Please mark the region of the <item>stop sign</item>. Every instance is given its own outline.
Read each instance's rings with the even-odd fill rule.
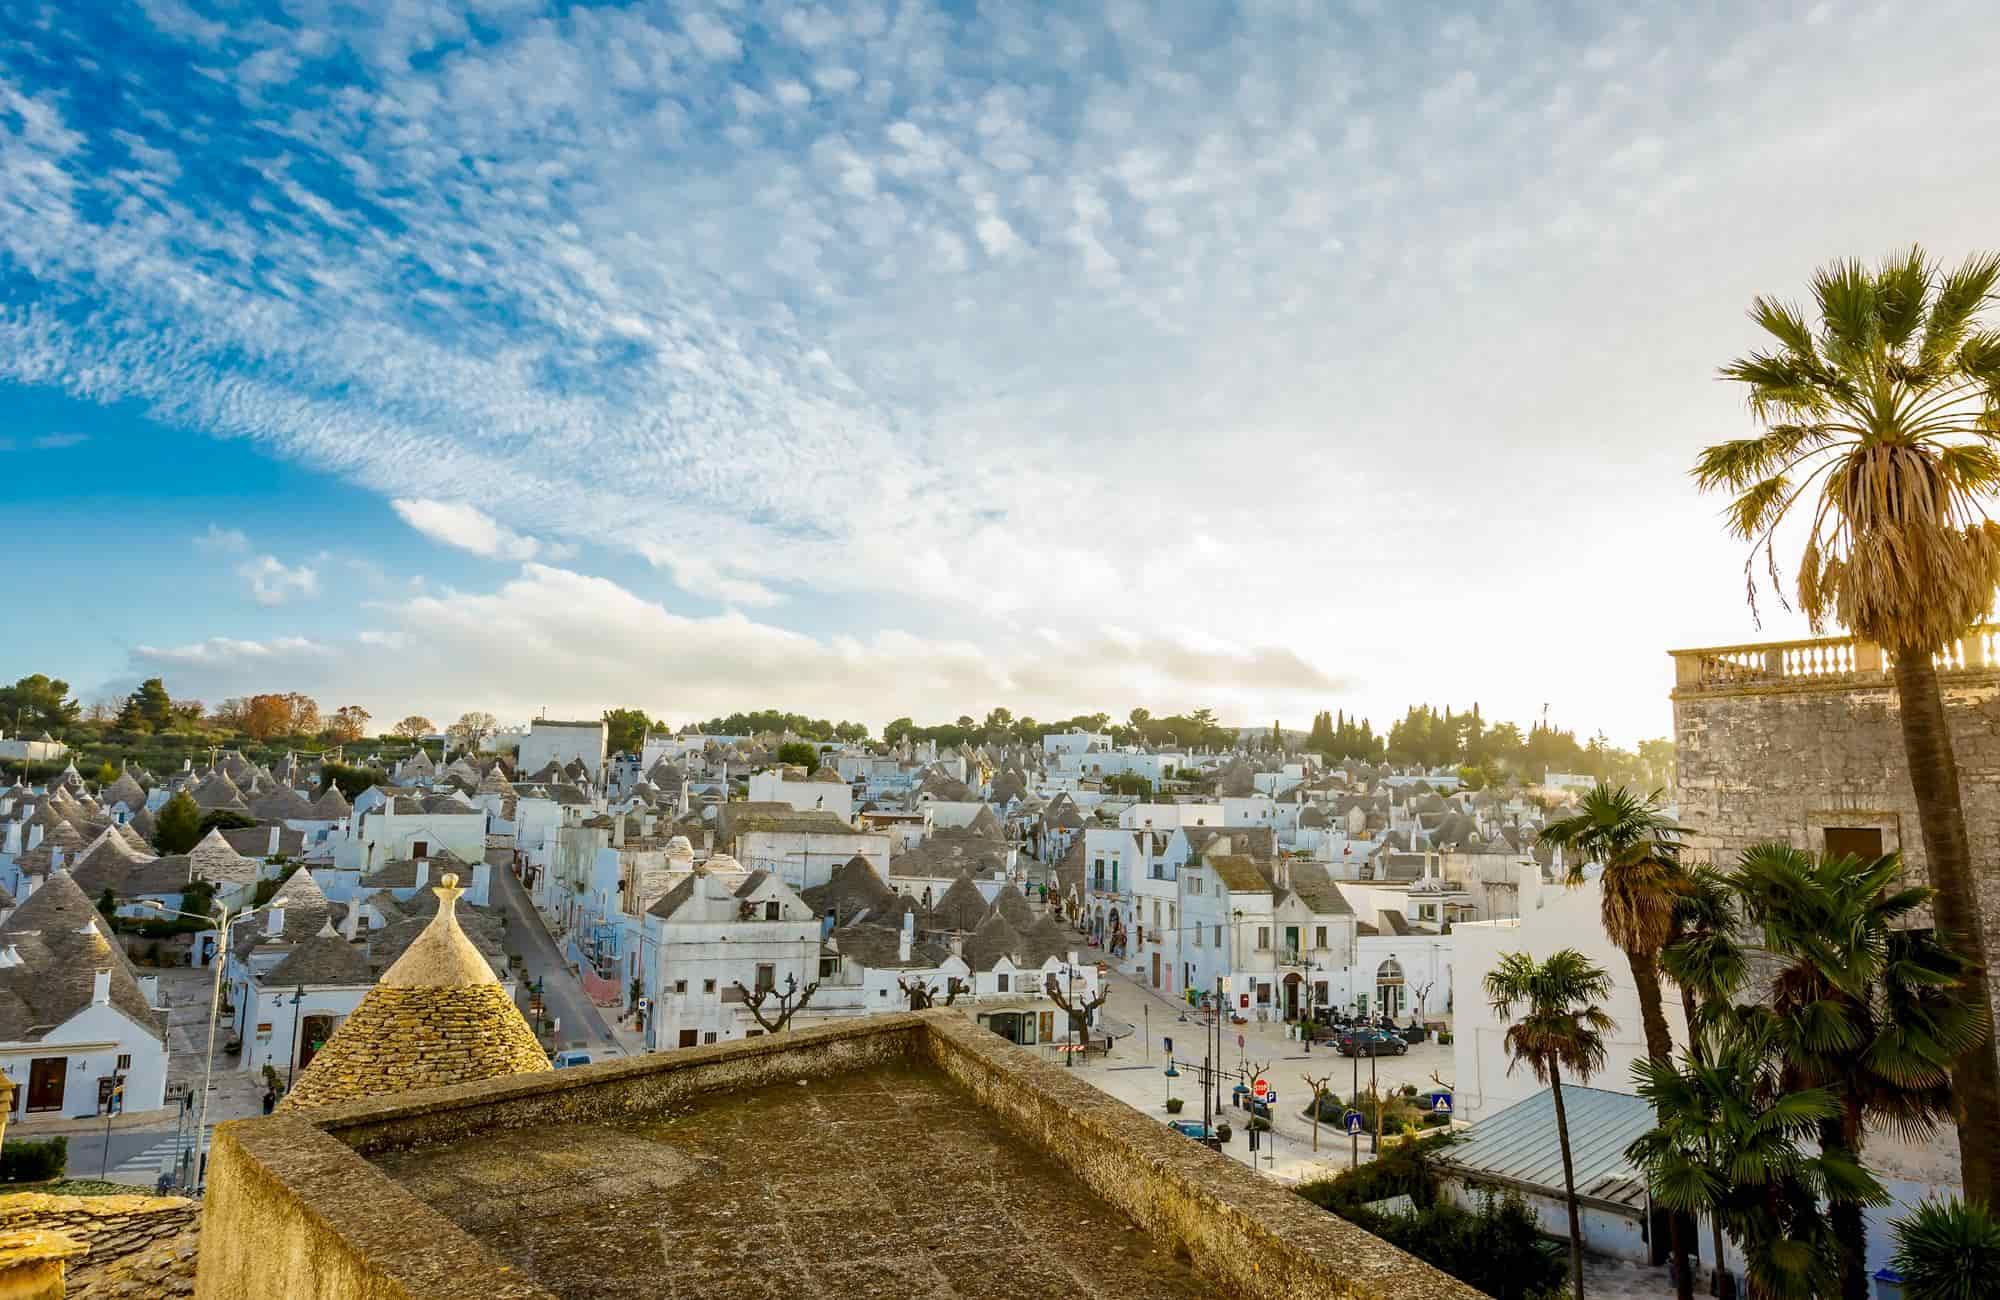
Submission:
[[[1265,1099],[1269,1092],[1269,1084],[1265,1078],[1259,1077],[1254,1081],[1253,1092],[1255,1098],[1261,1101]]]

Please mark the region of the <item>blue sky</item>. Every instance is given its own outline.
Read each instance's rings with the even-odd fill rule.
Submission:
[[[1491,717],[1552,716],[1626,740],[1667,731],[1668,646],[1753,639],[1737,554],[1684,477],[1695,449],[1747,426],[1714,366],[1753,342],[1742,310],[1755,292],[1798,293],[1815,263],[1919,240],[1950,259],[1993,239],[1996,18],[1979,4],[1662,6],[1382,4],[586,4],[151,0],[9,8],[0,53],[0,530],[16,561],[0,673],[64,672],[89,696],[162,672],[178,695],[301,689],[389,714],[489,708],[506,719],[632,703],[678,720],[769,704],[855,717],[1210,706],[1244,721],[1477,698]]]

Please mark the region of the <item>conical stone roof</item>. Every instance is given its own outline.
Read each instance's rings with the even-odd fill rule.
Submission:
[[[281,1103],[282,1109],[311,1110],[364,1098],[548,1070],[550,1061],[484,956],[464,933],[456,917],[457,877],[447,873],[435,890],[441,903],[429,926],[367,993]]]

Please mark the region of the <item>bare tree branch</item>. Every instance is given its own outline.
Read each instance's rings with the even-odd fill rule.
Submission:
[[[804,1009],[819,986],[819,981],[815,980],[800,988],[794,975],[787,974],[787,988],[781,995],[773,988],[749,989],[739,980],[734,985],[740,992],[754,1019],[766,1033],[773,1034],[781,1032],[798,1012]],[[775,1020],[767,1019],[762,1009],[765,1003],[775,997],[779,1005],[779,1012]]]
[[[1108,999],[1108,989],[1101,988],[1095,999],[1081,1000],[1073,1004],[1062,988],[1055,974],[1051,973],[1046,977],[1045,990],[1052,1001],[1068,1015],[1071,1024],[1072,1038],[1080,1041],[1088,1037],[1089,1017]]]

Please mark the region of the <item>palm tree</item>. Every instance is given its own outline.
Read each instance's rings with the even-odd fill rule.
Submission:
[[[1697,1066],[1704,1063],[1709,1035],[1726,1019],[1733,1000],[1748,975],[1747,956],[1737,936],[1739,916],[1733,891],[1722,874],[1704,865],[1688,870],[1675,904],[1675,933],[1660,955],[1661,970],[1679,987],[1688,1034],[1688,1055]],[[1712,1215],[1713,1267],[1719,1277],[1723,1261],[1721,1217]]]
[[[1891,1260],[1902,1277],[1905,1300],[1995,1300],[2000,1297],[2000,1224],[1983,1205],[1956,1201],[1927,1201],[1892,1228],[1898,1245]]]
[[[1526,953],[1504,954],[1484,978],[1485,991],[1496,1015],[1509,1025],[1502,1040],[1513,1067],[1525,1062],[1538,1080],[1550,1086],[1562,1158],[1570,1233],[1570,1257],[1574,1300],[1583,1300],[1581,1232],[1572,1155],[1561,1082],[1563,1068],[1581,1082],[1603,1067],[1607,1055],[1602,1036],[1617,1026],[1596,1004],[1610,993],[1611,983],[1606,973],[1574,949],[1562,949],[1538,964]],[[1524,1009],[1520,1020],[1512,1016],[1517,1005]]]
[[[1731,878],[1747,919],[1761,930],[1764,948],[1781,963],[1762,1006],[1752,1013],[1768,1019],[1785,1052],[1784,1081],[1794,1089],[1826,1088],[1841,1102],[1838,1113],[1820,1120],[1821,1147],[1860,1160],[1868,1126],[1888,1126],[1911,1138],[1924,1138],[1951,1109],[1951,1061],[1986,1037],[1988,1010],[1965,995],[1965,963],[1926,930],[1905,927],[1934,894],[1926,886],[1897,887],[1903,866],[1894,854],[1865,863],[1852,857],[1823,857],[1778,843],[1747,849]],[[1840,1294],[1847,1300],[1867,1300],[1864,1201],[1834,1194],[1829,1218],[1840,1253]]]
[[[1776,343],[1723,366],[1722,377],[1745,384],[1758,434],[1706,448],[1693,471],[1700,488],[1730,493],[1729,528],[1750,545],[1749,584],[1754,609],[1759,552],[1778,584],[1773,538],[1781,522],[1801,515],[1808,521],[1795,584],[1797,599],[1817,633],[1833,622],[1885,648],[1893,659],[1901,728],[1939,924],[1969,962],[1968,987],[1981,1005],[1991,1007],[1986,948],[1955,761],[1933,657],[1988,614],[2000,576],[2000,527],[1987,518],[1982,502],[1999,490],[2000,333],[1982,329],[1979,316],[2000,281],[2000,257],[1981,254],[1946,272],[1915,247],[1870,270],[1857,261],[1837,261],[1812,278],[1818,329],[1794,306],[1760,296],[1749,313]],[[2000,1059],[1988,1044],[1969,1048],[1955,1065],[1957,1123],[1967,1197],[1991,1201],[2000,1196]]]
[[[1601,919],[1607,935],[1626,957],[1637,991],[1649,1059],[1664,1065],[1672,1059],[1673,1041],[1664,1013],[1660,976],[1660,953],[1674,933],[1677,901],[1685,881],[1678,859],[1679,830],[1664,813],[1659,792],[1643,797],[1600,781],[1582,797],[1577,814],[1553,821],[1540,832],[1540,843],[1564,850],[1570,886],[1583,884],[1586,864],[1601,864]],[[1692,1300],[1692,1273],[1680,1218],[1669,1216],[1669,1240],[1679,1300]]]
[[[1635,1141],[1625,1153],[1645,1175],[1653,1198],[1674,1212],[1707,1212],[1737,1243],[1746,1257],[1748,1293],[1757,1300],[1813,1300],[1837,1286],[1837,1252],[1819,1204],[1825,1194],[1867,1199],[1881,1194],[1879,1186],[1846,1152],[1818,1149],[1819,1124],[1840,1112],[1840,1101],[1829,1088],[1789,1088],[1784,1077],[1783,1044],[1769,1018],[1722,1013],[1708,1018],[1695,1036],[1702,1048],[1686,1052],[1676,1066],[1641,1059],[1632,1066],[1638,1094],[1655,1109],[1656,1127]]]

